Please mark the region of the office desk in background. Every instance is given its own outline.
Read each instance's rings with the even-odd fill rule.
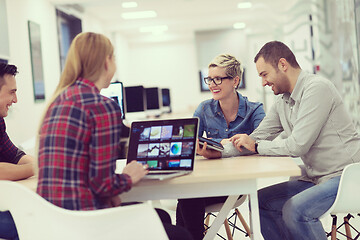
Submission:
[[[239,195],[244,194],[249,194],[250,220],[252,239],[261,240],[259,213],[257,194],[257,178],[292,176],[300,175],[300,169],[294,161],[289,157],[273,157],[252,155],[230,158],[208,160],[202,157],[197,157],[194,166],[194,172],[188,175],[162,181],[154,180],[147,180],[141,181],[137,184],[128,192],[120,195],[123,202],[154,200],[188,198],[219,196],[229,196],[214,222],[204,238],[206,240],[213,239],[227,216],[234,205]],[[37,178],[33,177],[18,182],[36,191]]]

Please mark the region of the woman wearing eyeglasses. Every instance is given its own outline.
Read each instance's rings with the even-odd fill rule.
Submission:
[[[199,136],[205,136],[223,144],[227,143],[228,139],[236,134],[243,133],[251,134],[255,130],[265,116],[262,103],[255,102],[251,102],[237,91],[240,84],[243,71],[240,62],[233,55],[223,54],[214,58],[209,65],[209,74],[204,80],[212,93],[213,98],[202,102],[195,111],[194,116],[199,118]],[[204,230],[203,222],[206,206],[218,203],[225,202],[226,197],[211,197],[207,198],[185,199],[179,199],[178,202],[176,217],[177,224],[186,228],[190,231],[195,240],[202,239]],[[200,147],[196,150],[200,154],[204,153]]]
[[[255,102],[251,102],[245,97],[240,94],[237,90],[240,84],[243,71],[241,64],[233,55],[223,54],[214,58],[209,65],[208,77],[204,79],[210,90],[214,98],[202,102],[195,111],[194,116],[199,117],[200,121],[199,132],[199,136],[202,136],[205,132],[207,137],[220,142],[221,140],[229,138],[238,133],[245,133],[249,134],[257,127],[264,117],[265,113],[261,103]]]

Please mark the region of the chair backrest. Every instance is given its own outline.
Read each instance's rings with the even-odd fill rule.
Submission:
[[[355,163],[349,165],[344,168],[340,181],[337,195],[334,203],[330,209],[328,210],[326,214],[349,213],[360,213],[360,190],[359,192],[360,186],[360,163]]]
[[[56,206],[47,201],[33,191],[18,183],[9,181],[0,181],[0,210],[9,210],[13,217],[17,227],[20,239],[25,240],[48,240],[81,239],[94,240],[103,239],[107,240],[118,239],[168,239],[162,224],[155,210],[149,204],[140,204],[99,210],[87,211],[73,211],[64,209]]]

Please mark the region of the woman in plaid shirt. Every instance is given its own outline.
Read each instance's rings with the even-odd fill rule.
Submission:
[[[70,47],[64,70],[59,83],[47,109],[40,129],[39,152],[39,178],[37,190],[38,194],[57,206],[72,210],[89,210],[107,208],[120,205],[119,194],[128,190],[149,172],[138,161],[133,161],[124,168],[122,174],[115,174],[116,159],[119,155],[120,130],[122,125],[120,106],[112,100],[100,95],[100,90],[109,86],[116,69],[113,47],[109,39],[100,34],[92,33],[80,33],[73,41]],[[192,239],[185,230],[171,225],[170,217],[163,211],[158,210],[159,214],[163,221],[165,229],[170,239]]]
[[[64,70],[56,90],[44,117],[40,131],[39,154],[39,180],[37,190],[40,195],[57,206],[73,210],[88,210],[105,208],[120,204],[118,194],[130,190],[132,185],[139,181],[147,172],[140,163],[134,161],[124,168],[123,173],[119,175],[114,173],[118,151],[118,147],[121,125],[121,114],[120,107],[113,101],[100,95],[100,90],[109,86],[116,69],[113,47],[109,39],[102,35],[93,33],[82,33],[75,38],[70,47]]]

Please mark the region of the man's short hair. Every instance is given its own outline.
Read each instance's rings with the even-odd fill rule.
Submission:
[[[212,67],[221,67],[226,69],[226,72],[227,76],[234,78],[234,77],[239,76],[241,82],[243,70],[241,64],[242,63],[233,56],[228,54],[222,54],[220,55],[219,55],[212,60],[208,66],[209,68]]]
[[[277,41],[272,41],[267,43],[260,49],[260,50],[257,54],[254,59],[255,64],[261,56],[262,57],[263,57],[265,62],[270,64],[276,69],[278,69],[278,64],[280,59],[283,58],[287,60],[292,67],[296,68],[300,68],[295,56],[288,46],[287,47],[284,43]]]
[[[0,63],[0,90],[5,83],[4,75],[7,74],[13,75],[14,76],[18,73],[17,68],[15,65],[5,64],[7,63]]]

